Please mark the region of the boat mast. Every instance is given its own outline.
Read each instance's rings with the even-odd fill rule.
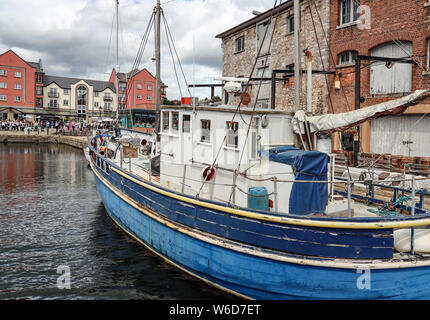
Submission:
[[[116,65],[118,69],[118,73],[119,71],[119,34],[118,36],[119,30],[119,0],[116,0]]]
[[[119,106],[120,102],[119,93],[119,84],[118,73],[120,72],[119,67],[119,40],[118,42],[119,36],[118,37],[119,29],[119,0],[115,0],[116,4],[116,94],[117,100],[116,115],[116,119],[118,122],[119,116]]]
[[[161,9],[160,0],[157,0],[156,13],[155,40],[156,70],[156,129],[156,133],[158,137],[160,126],[160,116],[161,94],[160,71],[160,27]]]
[[[294,107],[297,112],[300,108],[300,69],[301,65],[300,60],[301,62],[300,56],[301,52],[300,47],[300,27],[301,21],[300,23],[301,18],[300,9],[300,0],[294,0],[294,45],[295,49],[294,75],[295,97],[295,102]]]

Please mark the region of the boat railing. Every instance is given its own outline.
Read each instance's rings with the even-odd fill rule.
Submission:
[[[192,161],[203,166],[210,166],[218,170],[224,170],[232,173],[232,183],[218,183],[214,181],[209,181],[210,184],[232,188],[231,195],[227,205],[233,207],[237,207],[235,197],[236,191],[250,196],[249,192],[238,186],[237,180],[238,176],[255,182],[269,182],[273,183],[273,191],[263,196],[268,197],[273,196],[273,214],[279,214],[278,206],[279,188],[279,183],[289,183],[294,184],[309,183],[328,184],[332,186],[342,184],[345,191],[340,193],[346,197],[348,206],[346,219],[352,218],[352,199],[357,199],[379,204],[384,204],[380,209],[384,209],[385,204],[394,203],[395,205],[392,209],[396,212],[400,209],[408,212],[408,214],[390,215],[380,210],[375,212],[377,221],[393,221],[399,218],[408,220],[408,216],[413,219],[419,218],[428,219],[429,216],[424,209],[424,197],[430,197],[430,192],[423,188],[418,188],[418,182],[426,180],[430,180],[428,177],[422,177],[400,178],[389,181],[391,182],[408,183],[411,187],[407,188],[389,185],[384,184],[387,180],[361,180],[348,178],[335,177],[333,174],[329,175],[329,180],[309,180],[281,179],[274,175],[266,177],[253,177],[246,173],[246,170],[242,172],[217,165],[211,165],[194,161]],[[187,176],[187,164],[184,164],[182,175],[170,175],[163,172],[163,175],[176,178],[182,185],[182,192],[185,192],[184,187],[189,181],[202,182],[201,178],[194,178]],[[377,200],[374,196],[375,188],[383,188],[393,191],[393,198],[389,201]],[[366,185],[369,189],[369,195],[359,198],[352,192],[355,185],[360,184]],[[102,166],[106,160],[89,142],[90,152],[95,153],[95,159],[92,160],[95,166]],[[414,227],[408,226],[399,228],[411,229],[411,253],[414,253],[414,241],[415,238]],[[151,166],[147,167],[141,167],[141,169],[148,172],[150,184],[152,172]],[[402,203],[396,203],[400,200],[406,200],[406,205]],[[129,169],[132,160],[128,158]],[[96,147],[97,145],[96,141],[91,140]],[[96,136],[95,139],[99,138],[101,136]],[[412,218],[417,215],[420,217]],[[411,202],[410,206],[407,201]],[[255,197],[259,195],[251,195]]]

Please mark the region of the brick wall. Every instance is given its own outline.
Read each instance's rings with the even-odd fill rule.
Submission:
[[[307,48],[313,56],[313,70],[320,70],[327,69],[329,60],[328,40],[329,24],[329,0],[318,0],[314,1],[303,1],[301,7],[301,46],[302,50]],[[234,33],[222,38],[223,60],[223,77],[249,77],[257,56],[256,23],[253,24]],[[287,17],[293,14],[292,2],[273,18],[274,29],[271,51],[271,69],[286,69],[286,66],[294,63],[294,34],[288,33],[287,22]],[[325,75],[314,75],[312,84],[313,114],[327,113],[328,109],[327,97],[328,93]],[[294,78],[284,81],[278,81],[276,87],[276,99],[275,108],[294,112]],[[302,77],[301,105],[302,109],[306,109],[306,77]],[[245,50],[236,54],[235,41],[240,36],[245,36]],[[251,95],[251,102],[249,106],[253,106],[258,83],[248,91]],[[302,69],[306,69],[306,56],[302,54]],[[238,104],[240,98],[236,97],[233,101],[234,106]],[[283,77],[279,73],[277,77]],[[320,18],[322,22],[321,27]]]
[[[430,89],[430,76],[422,67],[426,68],[427,62],[427,40],[430,36],[430,7],[425,5],[428,0],[386,0],[382,1],[372,0],[361,0],[360,4],[370,7],[370,29],[361,30],[355,25],[340,28],[340,1],[334,0],[330,2],[330,69],[338,72],[337,77],[331,77],[331,83],[330,98],[333,103],[335,113],[354,110],[355,88],[355,72],[354,67],[338,67],[338,55],[344,51],[355,50],[361,55],[370,55],[373,48],[392,41],[411,42],[414,59],[422,65],[412,65],[412,91],[419,89]],[[370,90],[370,67],[362,67],[361,74],[361,95],[365,100],[361,107],[368,106],[398,98],[400,94],[371,95]],[[361,147],[360,151],[369,152],[370,124],[366,123],[362,127]],[[333,83],[337,80],[341,81],[341,89],[335,89]],[[430,103],[429,99],[422,101],[422,110]],[[419,113],[420,107],[415,109]]]

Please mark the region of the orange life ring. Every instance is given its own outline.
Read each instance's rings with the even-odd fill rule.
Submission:
[[[209,181],[213,180],[214,177],[216,172],[215,169],[215,168],[208,166],[202,170],[202,177],[204,181]]]
[[[106,147],[105,146],[101,146],[100,149],[99,153],[102,155],[104,155],[106,151]]]

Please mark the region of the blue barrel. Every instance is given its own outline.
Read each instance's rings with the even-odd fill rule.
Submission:
[[[266,211],[270,210],[269,209],[269,201],[268,192],[266,188],[264,187],[250,187],[248,190],[248,208]]]

